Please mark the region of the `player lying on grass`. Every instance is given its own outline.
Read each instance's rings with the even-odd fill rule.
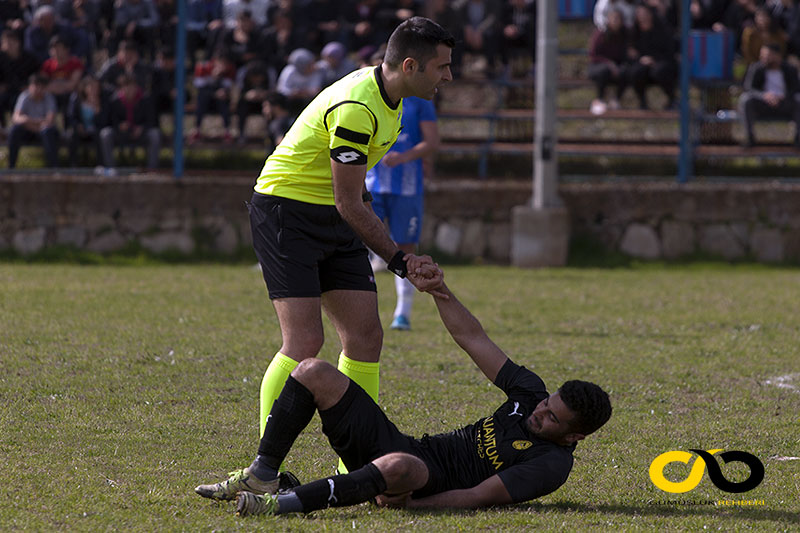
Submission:
[[[565,482],[572,467],[576,443],[602,426],[610,417],[612,408],[606,393],[596,384],[578,380],[568,381],[551,395],[538,375],[514,362],[489,338],[478,321],[458,300],[442,281],[435,302],[444,325],[461,348],[465,350],[487,378],[507,395],[507,400],[489,416],[449,433],[415,439],[399,431],[364,390],[325,361],[313,358],[302,361],[291,374],[271,411],[253,464],[232,474],[228,480],[194,489],[201,496],[221,500],[237,499],[237,515],[305,513],[328,507],[350,506],[375,499],[379,505],[415,508],[472,508],[528,501],[554,491]],[[328,441],[349,470],[348,474],[330,476],[278,494],[278,469],[294,442],[318,409]]]

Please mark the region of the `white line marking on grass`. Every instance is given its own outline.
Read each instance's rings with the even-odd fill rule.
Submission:
[[[791,390],[800,391],[800,387],[796,383],[800,377],[800,373],[795,373],[793,374],[789,374],[765,380],[765,383],[771,385],[781,388],[789,389]]]
[[[785,461],[800,460],[800,457],[786,456],[773,456],[769,458],[776,461]]]

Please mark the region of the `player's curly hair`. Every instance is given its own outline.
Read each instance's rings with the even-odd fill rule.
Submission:
[[[449,32],[434,21],[423,17],[416,16],[406,20],[397,27],[389,38],[383,61],[393,69],[398,69],[405,59],[410,57],[416,60],[420,65],[421,70],[424,70],[425,64],[437,54],[436,48],[438,44],[443,44],[451,48],[455,48],[455,40]]]
[[[587,435],[597,430],[608,421],[612,413],[612,407],[607,393],[599,386],[593,383],[579,380],[571,380],[564,383],[559,389],[560,397],[566,406],[576,414],[575,419],[571,422],[571,426],[574,431]]]

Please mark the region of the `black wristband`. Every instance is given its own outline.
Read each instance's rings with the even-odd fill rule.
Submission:
[[[389,262],[387,266],[388,270],[392,272],[401,278],[405,278],[407,274],[407,265],[405,260],[403,259],[406,253],[402,251],[398,251],[392,258]]]

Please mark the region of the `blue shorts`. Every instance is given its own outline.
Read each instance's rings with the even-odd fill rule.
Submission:
[[[423,195],[407,196],[385,193],[373,193],[372,208],[380,220],[388,220],[389,229],[391,238],[398,244],[415,244],[419,242],[421,229],[423,206]]]

